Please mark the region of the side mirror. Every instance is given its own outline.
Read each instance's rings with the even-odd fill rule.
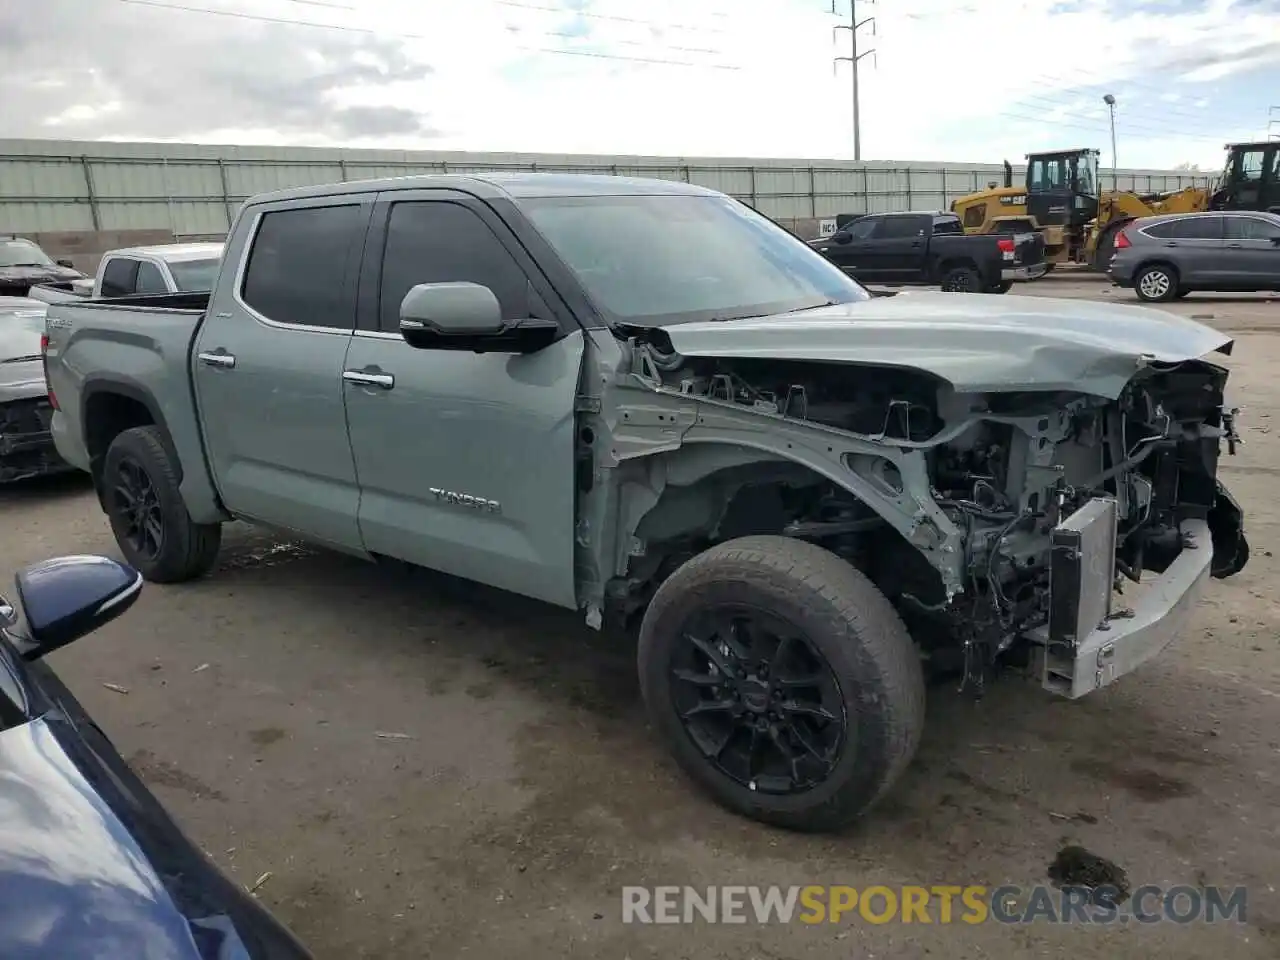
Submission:
[[[838,244],[847,244],[852,240],[852,236],[850,232],[846,230],[842,230],[837,232],[831,237],[831,241]]]
[[[415,284],[407,293],[400,306],[401,331],[427,330],[439,336],[492,336],[501,332],[504,326],[498,299],[488,287],[469,282]]]
[[[414,285],[406,294],[400,305],[400,333],[407,343],[420,349],[449,349],[485,352],[524,353],[537,351],[557,339],[560,326],[553,321],[530,319],[512,321],[504,320],[498,299],[488,287],[470,282],[445,282]]]
[[[56,260],[56,264],[59,266],[71,269],[75,269],[74,263],[69,259],[64,258]]]
[[[25,660],[33,661],[76,640],[108,623],[129,609],[141,593],[143,577],[133,568],[105,557],[88,555],[60,557],[32,565],[19,572],[15,578],[16,595],[25,623],[25,633],[10,632],[9,636]],[[0,612],[11,627],[18,621],[13,609],[0,598]]]

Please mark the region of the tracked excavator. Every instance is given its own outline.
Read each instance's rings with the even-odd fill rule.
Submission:
[[[1011,165],[1006,161],[1003,187],[991,182],[986,189],[953,201],[951,209],[960,216],[967,233],[985,233],[1038,231],[1044,235],[1046,260],[1051,264],[1082,263],[1098,270],[1107,269],[1118,230],[1136,218],[1168,213],[1197,212],[1215,209],[1280,210],[1280,140],[1226,144],[1227,161],[1216,188],[1190,187],[1171,192],[1150,194],[1100,189],[1097,149],[1087,148],[1028,154],[1025,183],[1015,188]]]

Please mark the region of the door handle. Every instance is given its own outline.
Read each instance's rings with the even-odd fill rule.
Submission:
[[[393,388],[395,383],[394,376],[390,374],[378,374],[355,371],[344,371],[342,377],[344,381],[366,386],[376,386],[383,389],[389,390]]]
[[[1242,248],[1244,244],[1236,242],[1226,244],[1230,248]]]
[[[1163,243],[1165,247],[1177,247],[1179,243],[1171,241]]]
[[[225,352],[207,352],[198,354],[198,359],[206,365],[215,367],[234,368],[236,360],[234,356]]]

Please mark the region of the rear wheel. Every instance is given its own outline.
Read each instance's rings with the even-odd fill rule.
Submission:
[[[982,288],[982,281],[980,276],[974,268],[966,266],[957,266],[947,269],[942,278],[941,287],[943,291],[952,292],[979,292]]]
[[[1176,270],[1167,264],[1155,264],[1146,266],[1140,269],[1134,279],[1134,287],[1139,299],[1148,302],[1166,302],[1175,298],[1178,290],[1178,279]]]
[[[835,555],[812,544],[783,537],[754,536],[723,543],[685,562],[657,591],[642,622],[638,659],[642,691],[652,722],[684,770],[723,806],[754,819],[798,830],[831,830],[856,818],[878,800],[899,777],[916,751],[924,721],[925,688],[919,654],[890,603],[862,574]]]
[[[103,503],[115,538],[124,558],[149,581],[164,583],[188,580],[206,574],[215,564],[220,544],[221,525],[193,523],[182,500],[176,470],[157,426],[144,426],[125,430],[112,441],[105,455],[102,476]]]

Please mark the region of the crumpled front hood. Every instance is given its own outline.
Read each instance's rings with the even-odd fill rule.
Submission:
[[[1145,361],[1174,362],[1200,358],[1214,351],[1229,353],[1233,339],[1205,325],[1161,310],[1072,299],[920,292],[907,297],[884,297],[795,313],[732,321],[674,324],[664,327],[676,351],[687,356],[759,358],[824,361],[918,369],[947,380],[958,392],[993,392],[1075,390],[1114,400]]]

